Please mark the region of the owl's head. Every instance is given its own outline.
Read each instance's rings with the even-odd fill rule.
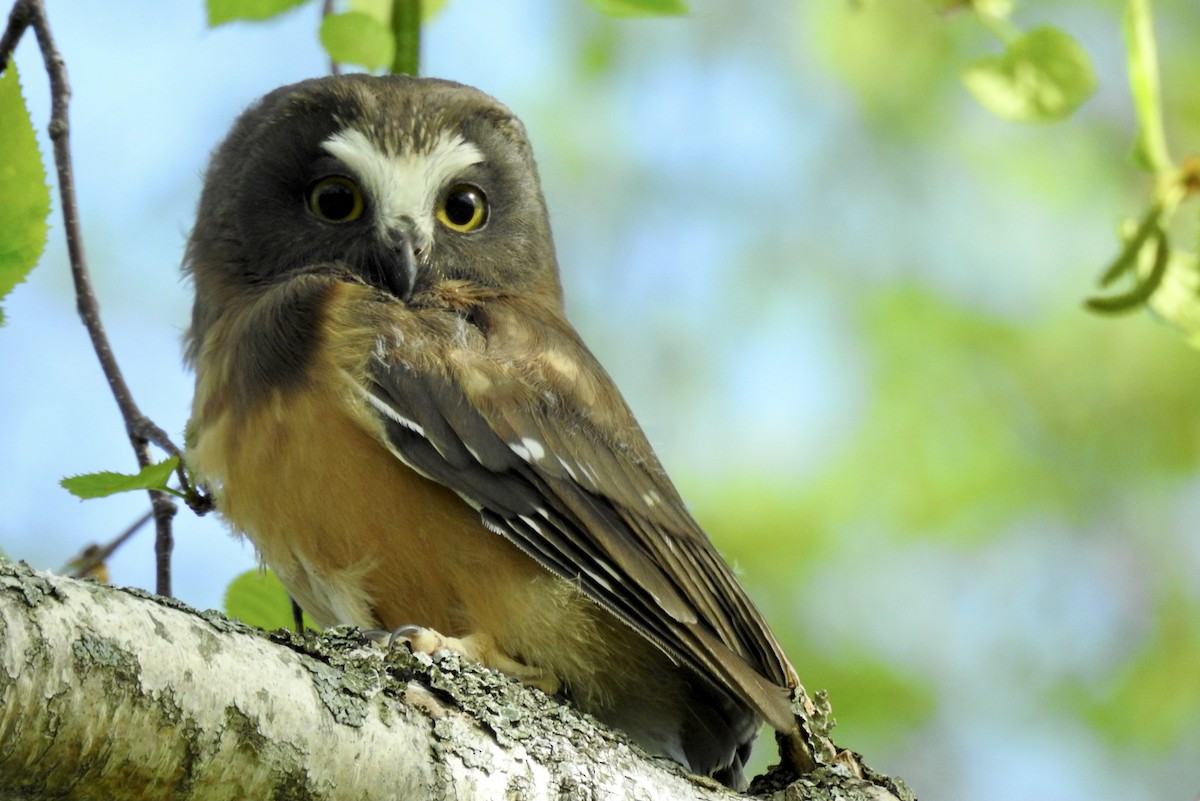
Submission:
[[[547,214],[531,150],[521,123],[505,106],[474,88],[442,80],[389,76],[346,75],[309,80],[272,91],[244,112],[212,158],[187,252],[186,267],[209,298],[232,298],[303,272],[336,266],[405,301],[444,280],[459,280],[542,296],[550,302],[562,302]]]

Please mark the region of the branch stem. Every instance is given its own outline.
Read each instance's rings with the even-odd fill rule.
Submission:
[[[416,77],[419,73],[420,51],[421,19],[420,0],[393,0],[391,21],[395,52],[390,72],[394,74],[404,74]]]
[[[76,557],[68,563],[70,570],[69,575],[77,579],[89,576],[93,570],[102,564],[120,547],[147,523],[153,517],[153,509],[145,513],[104,546],[93,544],[89,545]]]
[[[1167,146],[1163,121],[1157,53],[1150,0],[1128,0],[1124,18],[1124,31],[1127,54],[1127,68],[1138,125],[1135,153],[1147,168],[1157,174],[1170,170],[1172,163]]]
[[[322,21],[334,13],[334,0],[323,0],[321,8],[321,13]],[[341,72],[340,65],[330,56],[329,63],[329,70],[331,75],[339,75]]]
[[[141,413],[118,365],[100,319],[99,308],[88,270],[79,218],[69,141],[70,127],[68,109],[71,92],[64,60],[53,39],[43,0],[17,0],[11,11],[8,25],[0,41],[0,67],[6,66],[16,45],[27,28],[33,28],[43,58],[51,90],[51,114],[48,131],[53,147],[70,268],[76,292],[77,308],[121,414],[140,469],[152,463],[148,446],[151,441],[172,455],[181,453],[164,432]],[[178,507],[164,493],[151,491],[150,496],[157,529],[156,550],[157,593],[164,595],[171,594],[170,557],[173,541],[170,522]]]

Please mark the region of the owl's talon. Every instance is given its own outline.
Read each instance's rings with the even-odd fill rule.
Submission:
[[[377,645],[381,645],[389,644],[394,632],[380,629],[361,629],[363,636]]]
[[[407,641],[412,651],[424,653],[431,656],[444,649],[462,654],[478,661],[482,661],[463,639],[447,637],[436,631],[425,627],[410,624],[398,627],[391,632],[388,642],[389,647],[394,647],[398,641]]]
[[[549,695],[556,695],[561,689],[561,683],[557,677],[543,670],[521,663],[502,651],[489,635],[478,633],[459,638],[446,636],[432,629],[414,625],[405,625],[392,630],[388,639],[388,647],[392,648],[399,639],[407,641],[412,651],[432,656],[439,651],[448,650],[459,654],[465,658],[506,674],[542,691]]]
[[[394,648],[397,642],[401,640],[408,640],[411,645],[414,636],[428,630],[416,625],[404,625],[391,631],[387,641],[389,649]],[[414,645],[413,650],[424,650]]]
[[[444,637],[435,631],[416,625],[404,625],[391,630],[379,629],[363,629],[362,634],[371,641],[387,650],[395,648],[398,642],[405,641],[409,643],[413,651],[420,651],[430,655],[443,648],[462,651],[449,644],[455,639]]]

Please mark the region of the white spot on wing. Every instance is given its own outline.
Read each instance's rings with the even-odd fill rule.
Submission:
[[[537,518],[526,515],[519,515],[520,519],[522,520],[534,530],[540,534],[545,535],[545,530],[542,528],[541,521]]]
[[[588,571],[587,576],[593,581],[601,586],[609,592],[613,592],[613,585],[604,577],[592,571]]]
[[[573,467],[566,461],[559,457],[558,459],[568,476],[572,481],[576,481],[577,477]]]
[[[546,454],[545,449],[541,442],[529,437],[524,437],[518,442],[514,442],[508,443],[511,450],[522,459],[527,462],[537,462],[543,460]]]
[[[354,388],[375,408],[388,418],[423,437],[425,433],[423,427],[414,421],[401,415],[392,407],[367,390],[355,383]]]
[[[535,461],[541,461],[545,456],[545,450],[543,444],[534,439],[526,437],[522,439],[522,443],[529,452]]]
[[[661,497],[658,492],[654,490],[650,490],[642,495],[642,500],[648,507],[653,508],[657,506],[661,501]]]
[[[433,241],[435,202],[438,194],[465,169],[482,161],[483,157],[477,146],[450,132],[442,132],[427,151],[388,154],[360,130],[347,128],[329,137],[323,144],[325,151],[346,164],[363,185],[377,209],[377,225],[384,226],[402,217],[408,217],[416,224],[425,242]]]

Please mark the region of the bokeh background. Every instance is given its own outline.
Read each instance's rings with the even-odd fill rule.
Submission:
[[[1025,27],[1055,23],[1082,41],[1098,68],[1099,93],[1070,121],[1030,128],[999,121],[976,105],[956,79],[966,61],[999,48],[971,15],[936,17],[923,0],[760,2],[696,0],[688,18],[614,21],[577,0],[451,0],[425,30],[424,72],[475,84],[505,101],[525,120],[540,160],[573,320],[624,390],[673,477],[778,631],[809,689],[828,688],[840,724],[835,737],[878,769],[904,777],[926,801],[1195,799],[1200,790],[1200,356],[1146,314],[1114,320],[1088,316],[1079,305],[1115,248],[1117,223],[1140,212],[1149,188],[1128,159],[1134,130],[1116,0],[1024,2],[1015,19]],[[178,268],[207,155],[245,104],[275,86],[325,72],[315,3],[269,23],[206,29],[201,2],[48,0],[49,12],[73,81],[72,134],[88,253],[114,347],[143,409],[181,441],[192,387],[179,352],[191,302]],[[8,324],[0,333],[0,550],[43,568],[58,568],[87,543],[108,540],[146,509],[141,494],[79,504],[56,485],[64,474],[135,467],[116,410],[75,315],[55,199],[50,244],[36,273],[5,302]],[[1200,143],[1200,3],[1162,0],[1155,4],[1171,141],[1178,156]],[[252,548],[185,510],[178,516],[175,587],[183,601],[218,608],[229,579],[255,565]],[[153,587],[152,536],[148,527],[110,561],[115,583]],[[36,125],[48,121],[47,85],[30,36],[17,53]]]

